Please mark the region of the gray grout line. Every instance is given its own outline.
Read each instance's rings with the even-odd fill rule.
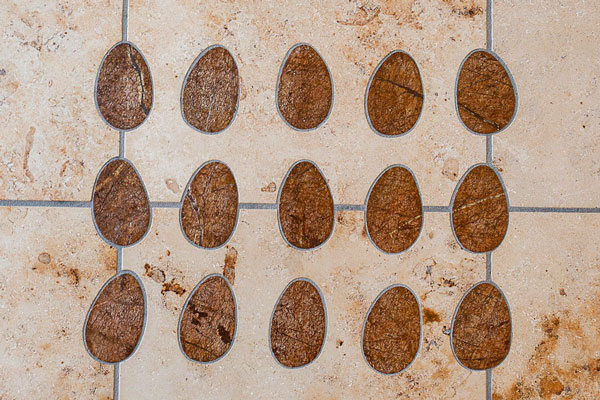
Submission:
[[[486,400],[492,400],[492,369],[487,369],[486,372]]]
[[[91,201],[66,201],[44,200],[0,200],[0,207],[56,207],[79,208],[87,208],[91,207]]]
[[[180,202],[167,202],[160,201],[156,202],[150,202],[150,207],[153,208],[179,208],[181,204]]]
[[[487,135],[486,138],[486,163],[488,164],[492,164],[493,158],[493,136],[491,135]]]
[[[117,265],[116,272],[117,274],[121,272],[122,268],[123,260],[123,248],[119,246],[118,248],[117,246]]]
[[[487,0],[486,15],[486,42],[487,50],[493,51],[493,0]]]
[[[120,396],[119,397],[120,391],[120,363],[115,363],[114,366],[114,370],[113,391],[113,400],[118,400]]]
[[[338,204],[333,206],[336,211],[364,211],[364,205],[362,204],[358,205],[346,204]]]
[[[442,213],[451,211],[449,206],[423,206],[423,211],[426,212],[442,212]]]
[[[127,41],[128,37],[128,0],[123,0],[122,19],[122,41]]]
[[[277,204],[275,203],[239,203],[239,209],[252,210],[276,210],[277,208]]]
[[[515,212],[538,213],[600,213],[600,208],[596,207],[592,207],[588,208],[584,207],[520,207],[512,206],[508,208],[510,212]]]
[[[124,158],[125,152],[125,132],[123,131],[119,131],[119,156],[120,158]]]
[[[491,251],[486,253],[486,280],[488,281],[492,281],[492,253]]]

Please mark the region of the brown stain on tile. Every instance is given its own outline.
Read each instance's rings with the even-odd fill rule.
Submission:
[[[238,257],[238,251],[233,247],[229,247],[226,253],[224,261],[223,274],[228,281],[233,287],[235,280],[235,270]]]
[[[456,158],[450,157],[444,161],[442,169],[442,174],[450,180],[456,182],[459,178],[459,162]]]
[[[507,72],[499,61],[490,53],[483,51],[476,51],[465,60],[460,71],[457,86],[457,102],[460,118],[467,127],[476,133],[488,134],[498,132],[508,125],[514,114],[516,107],[516,100],[514,88]]]
[[[180,191],[180,188],[178,184],[175,179],[171,178],[169,178],[165,180],[165,184],[170,191],[176,194]]]
[[[149,68],[142,56],[133,46],[127,43],[123,43],[114,47],[107,55],[100,69],[97,80],[97,90],[96,99],[100,112],[106,121],[116,129],[132,129],[140,125],[147,118],[153,103],[152,81]]]
[[[186,355],[193,360],[205,362],[213,361],[223,356],[230,348],[234,339],[236,312],[233,295],[224,278],[219,276],[208,277],[192,294],[182,315],[179,340]]]
[[[52,256],[47,252],[41,252],[37,258],[37,262],[30,268],[35,272],[44,275],[64,280],[63,282],[71,286],[79,287],[82,277],[82,273],[78,268],[69,266],[59,259],[53,260]],[[111,270],[114,271],[114,266]]]
[[[238,189],[232,172],[226,165],[220,162],[214,161],[204,165],[193,177],[184,195],[180,218],[185,235],[189,240],[199,246],[207,248],[214,248],[223,245],[232,235],[237,220],[238,206]]]
[[[469,171],[458,187],[452,207],[452,222],[457,239],[466,249],[475,252],[487,252],[495,249],[502,241],[507,231],[509,214],[506,194],[499,178],[493,169],[486,165],[479,165]]]
[[[319,354],[325,339],[326,326],[324,305],[320,295],[315,287],[309,282],[302,280],[297,280],[290,284],[280,298],[274,310],[270,326],[270,345],[274,356],[282,365],[293,368],[305,365],[313,361]]]
[[[143,183],[131,164],[123,159],[113,159],[101,170],[94,188],[93,199],[93,212],[97,227],[104,237],[110,242],[122,246],[129,246],[142,238],[149,228],[150,222],[150,204]]]
[[[144,276],[146,276],[153,280],[154,282],[159,283],[164,283],[166,279],[164,271],[157,267],[147,263],[144,265],[145,273],[144,271]]]
[[[270,192],[268,193],[276,192],[277,188],[277,186],[274,182],[270,182],[269,184],[261,188],[261,192]]]
[[[333,102],[333,87],[332,80],[326,65],[315,49],[308,45],[300,45],[292,49],[280,73],[277,97],[279,110],[282,116],[289,124],[298,129],[314,129],[327,118]]]
[[[471,19],[479,15],[482,15],[485,11],[485,2],[478,0],[443,0],[451,9],[453,13],[466,18]]]
[[[397,51],[387,56],[375,72],[367,92],[367,111],[369,119],[374,129],[382,135],[392,136],[404,134],[414,127],[421,113],[423,102],[423,91],[420,74],[416,63],[408,54]]]
[[[175,278],[172,278],[171,281],[163,283],[162,285],[161,292],[162,295],[165,295],[165,293],[170,292],[174,293],[179,296],[183,296],[184,293],[185,295],[186,290],[179,283],[175,281]]]
[[[217,133],[227,128],[233,120],[238,103],[239,77],[238,69],[230,52],[225,48],[218,46],[206,51],[193,67],[184,83],[183,96],[183,113],[187,122],[199,130],[208,133]]]
[[[440,316],[439,315],[435,310],[426,307],[424,308],[423,309],[423,324],[427,324],[435,322],[440,322],[441,320]]]
[[[34,177],[29,168],[29,158],[33,145],[34,136],[36,131],[35,127],[31,126],[26,137],[25,152],[24,151],[23,169],[25,170],[25,174],[29,179],[32,184],[34,181]]]
[[[310,162],[304,161],[293,166],[281,188],[279,211],[279,219],[282,232],[289,243],[296,247],[304,249],[314,248],[325,242],[329,237],[332,231],[334,223],[334,206],[332,197],[326,182],[316,166]]]

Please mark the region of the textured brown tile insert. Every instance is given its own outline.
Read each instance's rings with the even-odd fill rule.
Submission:
[[[236,308],[232,290],[224,277],[215,275],[208,277],[200,283],[196,290],[192,292],[182,314],[179,329],[179,341],[182,349],[189,359],[201,362],[212,362],[226,354],[233,344],[236,325]]]
[[[376,370],[385,374],[392,374],[397,373],[407,368],[416,357],[420,345],[421,333],[421,317],[419,305],[413,293],[404,286],[394,286],[384,291],[373,304],[366,318],[362,338],[362,345],[363,353],[368,363]]]
[[[277,104],[282,117],[292,126],[297,129],[313,129],[323,123],[329,114],[333,101],[333,83],[328,69],[324,61],[311,45],[302,44],[295,47],[290,51],[280,73],[278,83]]]
[[[488,134],[498,132],[508,125],[512,119],[516,109],[516,100],[515,89],[507,71],[499,60],[488,51],[475,51],[468,56],[463,63],[459,73],[456,96],[457,106],[460,118],[469,129],[477,133]]]
[[[389,253],[396,253],[406,250],[418,239],[423,223],[423,212],[421,198],[417,184],[412,174],[407,168],[400,166],[392,166],[381,174],[372,187],[366,205],[366,226],[368,234],[378,248]]]
[[[233,233],[236,224],[238,211],[238,191],[234,177],[230,169],[223,163],[216,161],[212,161],[202,165],[191,179],[183,196],[180,217],[183,230],[189,241],[201,247],[208,248],[216,248],[226,243]]]
[[[309,249],[317,247],[325,242],[332,233],[334,222],[334,203],[328,185],[317,167],[309,161],[302,161],[293,165],[280,189],[279,204],[279,221],[282,233],[287,241],[293,246],[303,249]]]
[[[145,301],[143,292],[138,279],[128,272],[124,272],[111,279],[98,295],[90,310],[84,330],[85,343],[91,355],[104,362],[114,363],[122,361],[130,356],[135,350],[143,332],[145,308]]]
[[[126,159],[113,159],[104,166],[98,177],[94,188],[93,199],[93,214],[96,225],[100,233],[112,244],[127,246],[135,243],[143,237],[149,228],[151,216],[151,212],[148,197],[142,181],[133,166]]]
[[[507,196],[499,177],[495,170],[486,165],[478,165],[467,172],[458,185],[452,205],[451,219],[456,238],[463,247],[473,252],[488,252],[493,250],[501,243],[507,232],[509,216]]]
[[[220,46],[215,46],[202,53],[191,68],[184,82],[182,97],[182,110],[185,120],[191,125],[202,132],[211,133],[217,133],[227,128],[232,122],[237,108],[239,95],[239,72],[233,57],[228,50]]]
[[[149,68],[141,53],[132,45],[128,43],[120,43],[111,49],[103,61],[97,77],[96,88],[96,101],[99,110],[104,119],[116,129],[123,130],[133,129],[138,126],[146,119],[153,105],[153,91],[152,80]]]
[[[324,344],[326,328],[325,307],[321,295],[313,284],[305,280],[295,280],[284,291],[274,309],[270,326],[270,344],[274,357],[284,366],[293,368],[303,366],[313,361],[319,354]]]
[[[489,283],[480,283],[469,291],[459,305],[454,318],[452,336],[452,344],[454,352],[457,358],[465,367],[478,370],[493,368],[502,362],[510,350],[511,336],[511,320],[508,306],[504,297],[497,287]]]
[[[376,69],[370,81],[367,91],[367,115],[372,126],[379,134],[392,136],[404,134],[414,127],[421,113],[423,106],[423,89],[420,74],[417,65],[411,56],[399,50],[388,55]]]

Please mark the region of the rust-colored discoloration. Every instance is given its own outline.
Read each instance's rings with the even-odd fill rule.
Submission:
[[[333,99],[333,86],[330,74],[324,61],[311,45],[299,45],[290,52],[280,74],[277,97],[279,110],[283,118],[292,126],[298,129],[313,129],[320,125],[327,117],[331,108]]]
[[[325,242],[332,232],[334,221],[334,206],[332,197],[326,182],[316,166],[310,162],[304,161],[294,165],[281,189],[279,212],[279,221],[283,234],[290,244],[296,247],[304,249],[314,248]]]
[[[190,72],[184,84],[182,105],[184,117],[190,125],[201,131],[209,133],[216,133],[222,131],[230,125],[234,117],[238,102],[239,82],[239,76],[238,69],[232,56],[227,49],[217,46],[209,50],[199,59]]]
[[[367,92],[367,111],[369,119],[374,129],[380,134],[392,136],[404,134],[410,130],[416,123],[421,113],[423,102],[423,91],[420,74],[416,63],[408,54],[397,51],[388,56],[375,72]]]
[[[276,191],[277,189],[277,187],[275,183],[274,182],[270,182],[269,184],[261,188],[261,192],[267,192],[271,193]]]
[[[423,323],[426,324],[435,322],[439,322],[442,320],[441,319],[439,315],[435,310],[425,307],[423,310]]]
[[[192,294],[182,314],[179,337],[182,348],[186,355],[193,360],[203,362],[215,361],[226,353],[232,345],[234,338],[236,318],[236,309],[233,294],[223,277],[217,276],[208,277]]]
[[[457,87],[457,106],[460,117],[464,124],[471,130],[478,133],[487,134],[498,132],[507,126],[513,117],[516,107],[516,98],[514,88],[507,72],[501,63],[491,54],[485,51],[475,51],[464,62],[460,71]]]
[[[509,215],[507,197],[501,182],[493,169],[485,165],[479,165],[468,172],[457,191],[452,207],[452,222],[456,236],[461,245],[472,252],[488,252],[494,250],[502,241],[507,232]]]
[[[384,292],[370,310],[365,323],[362,341],[363,352],[368,363],[376,370],[385,374],[393,374],[404,370],[416,357],[420,342],[421,330],[420,325],[421,321],[418,302],[413,294],[406,287],[396,286]]]
[[[180,284],[175,281],[175,278],[172,278],[170,282],[167,282],[163,283],[161,290],[161,294],[163,295],[168,292],[172,292],[179,296],[182,296],[186,291]]]
[[[468,292],[459,306],[455,317],[452,336],[452,344],[457,358],[465,367],[477,370],[492,368],[501,363],[508,354],[511,340],[511,321],[508,306],[503,295],[495,286],[488,283],[481,283]]]
[[[225,256],[223,271],[223,274],[228,281],[233,287],[235,280],[235,269],[237,261],[238,255],[237,250],[233,247],[229,247]]]
[[[107,122],[115,128],[124,130],[136,128],[146,119],[152,107],[153,101],[152,81],[149,69],[141,54],[131,45],[127,43],[121,43],[113,48],[104,60],[98,75],[97,84],[96,101],[101,114]]]
[[[149,228],[150,222],[150,208],[148,198],[142,182],[131,164],[123,159],[115,159],[107,164],[100,173],[94,188],[93,199],[93,208],[94,216],[98,229],[107,240],[112,244],[123,246],[131,245],[141,239]]]
[[[86,343],[90,353],[100,360],[113,363],[122,361],[131,355],[137,346],[143,330],[145,303],[143,293],[139,283],[135,277],[128,273],[122,273],[110,281],[99,295],[90,312],[84,332]]]
[[[324,304],[318,291],[310,282],[303,280],[297,280],[292,283],[281,296],[273,313],[270,329],[271,348],[275,357],[282,365],[293,368],[305,365],[313,361],[319,354],[324,343],[326,326]]]
[[[165,272],[159,268],[146,263],[144,266],[145,270],[144,276],[146,276],[153,280],[155,282],[160,283],[164,283],[166,278],[165,276]]]
[[[416,181],[410,172],[405,167],[396,166],[385,171],[374,184],[368,199],[366,210],[366,223],[369,234],[376,246],[387,253],[396,253],[406,250],[417,240],[423,224],[421,199]]]
[[[214,248],[223,245],[231,236],[236,224],[238,208],[238,191],[233,174],[227,166],[220,162],[214,161],[204,165],[194,176],[185,193],[181,213],[181,221],[184,232],[189,240],[199,246],[207,248]]]

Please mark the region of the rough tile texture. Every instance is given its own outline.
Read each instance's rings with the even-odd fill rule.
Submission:
[[[326,322],[324,305],[320,295],[315,287],[308,281],[299,280],[292,283],[283,293],[273,312],[270,328],[270,344],[274,357],[283,365],[291,368],[300,367],[310,363],[318,356],[322,348],[325,338]]]
[[[122,361],[133,353],[139,341],[143,328],[145,306],[143,292],[136,278],[130,274],[123,273],[110,281],[99,295],[96,301],[92,306],[84,331],[85,340],[89,351],[99,360],[112,363]]]
[[[221,246],[229,239],[233,232],[237,221],[238,203],[238,195],[236,183],[233,175],[227,166],[219,162],[210,162],[202,167],[193,178],[185,194],[183,201],[180,218],[184,233],[190,241],[202,247],[212,248]]]
[[[133,167],[128,161],[121,159],[115,159],[106,165],[99,174],[93,193],[93,212],[97,227],[104,237],[110,242],[122,246],[129,246],[142,238],[149,228],[150,222],[150,211],[149,201],[142,182]]]
[[[396,253],[406,250],[416,241],[421,231],[423,223],[421,199],[417,185],[410,171],[402,167],[391,167],[375,182],[368,199],[366,211],[367,229],[370,237],[379,249],[389,253]]]
[[[239,82],[239,73],[232,55],[224,48],[219,46],[208,50],[197,62],[193,67],[184,83],[182,103],[182,111],[187,122],[200,131],[208,133],[220,132],[229,126],[233,119],[238,104]]]
[[[282,232],[289,243],[298,248],[309,249],[317,247],[326,241],[332,232],[334,221],[334,207],[333,200],[325,179],[314,164],[304,161],[293,166],[282,186],[279,202],[279,221]]]
[[[464,62],[459,72],[457,87],[457,105],[460,118],[469,129],[477,133],[489,134],[498,132],[506,127],[511,120],[516,110],[516,97],[514,88],[507,72],[499,61],[491,54],[485,51],[475,51]]]
[[[418,303],[414,296],[406,287],[393,287],[381,295],[367,316],[362,339],[363,352],[366,359],[373,368],[385,374],[397,373],[409,366],[416,356],[420,342],[421,317]]]
[[[511,321],[508,306],[500,291],[493,285],[486,283],[482,283],[473,288],[465,297],[458,308],[454,322],[452,342],[456,356],[465,367],[477,370],[482,370],[495,367],[503,361],[509,352],[511,339]]]
[[[506,194],[498,177],[492,168],[485,165],[481,165],[471,169],[458,188],[452,207],[452,223],[457,239],[467,249],[474,252],[486,252],[494,250],[503,240],[507,231],[509,214]]]
[[[206,279],[191,296],[186,308],[184,309],[181,321],[179,341],[186,355],[193,360],[204,362],[208,362],[216,360],[223,356],[233,344],[235,330],[236,312],[234,300],[230,289],[223,277],[215,276]]]
[[[401,52],[395,52],[387,57],[375,72],[367,93],[367,113],[373,127],[379,134],[395,136],[405,133],[412,129],[419,117],[423,106],[423,89],[418,67],[414,61],[408,54]]]
[[[311,45],[300,45],[292,49],[283,66],[278,82],[278,107],[282,117],[291,125],[298,129],[312,129],[317,127],[327,118],[333,102],[333,86],[329,72],[324,61]]]

